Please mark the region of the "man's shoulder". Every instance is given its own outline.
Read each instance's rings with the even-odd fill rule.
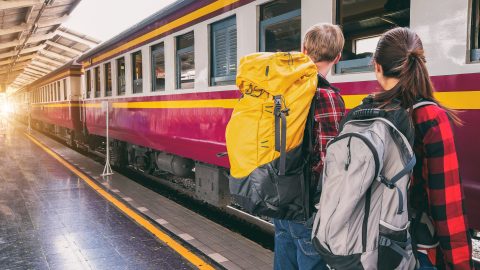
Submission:
[[[340,89],[329,87],[318,87],[316,91],[316,94],[317,98],[338,98],[343,99],[339,90]]]

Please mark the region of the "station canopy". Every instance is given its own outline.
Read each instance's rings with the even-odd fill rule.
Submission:
[[[66,21],[71,13],[81,0],[0,0],[0,93],[6,91],[13,92],[46,75],[90,49],[98,45],[100,41],[61,26]]]

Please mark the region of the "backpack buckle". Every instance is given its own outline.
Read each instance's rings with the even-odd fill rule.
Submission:
[[[286,114],[284,115],[289,116],[289,113],[290,109],[288,108],[284,108],[286,109],[281,110],[281,113]]]
[[[387,180],[387,178],[382,175],[378,176],[380,177],[381,184],[382,183],[390,189],[396,188],[396,185]]]
[[[390,246],[392,242],[391,241],[391,240],[385,237],[381,236],[380,235],[379,244],[380,246],[384,246],[386,247]]]

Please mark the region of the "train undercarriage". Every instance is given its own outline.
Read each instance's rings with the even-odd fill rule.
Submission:
[[[110,139],[110,163],[114,169],[126,169],[135,171],[188,196],[243,219],[267,231],[272,232],[274,228],[267,219],[249,215],[239,209],[231,199],[229,195],[229,189],[226,169],[153,149],[131,144],[120,140]],[[86,132],[76,132],[70,129],[32,120],[31,127],[56,138],[73,148],[79,149],[104,159],[106,155],[106,138],[101,136],[93,135]],[[26,125],[29,121],[23,121]]]

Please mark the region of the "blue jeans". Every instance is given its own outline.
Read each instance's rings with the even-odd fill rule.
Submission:
[[[328,269],[325,263],[315,249],[311,241],[311,236],[312,230],[307,228],[304,224],[286,220],[280,220],[274,219],[275,231],[275,239],[274,270],[288,270],[295,269],[308,270],[312,269],[319,270],[324,270]]]
[[[427,255],[422,253],[418,252],[417,258],[419,263],[419,267],[418,270],[437,270],[437,269],[430,261]]]

